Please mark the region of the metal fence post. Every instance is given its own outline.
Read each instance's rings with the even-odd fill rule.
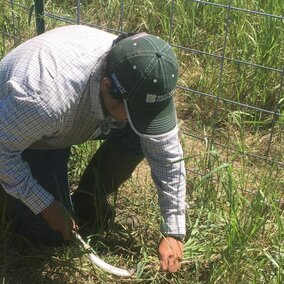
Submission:
[[[34,0],[35,2],[35,7],[36,23],[36,27],[37,33],[38,35],[44,33],[45,31],[44,14],[44,0]]]

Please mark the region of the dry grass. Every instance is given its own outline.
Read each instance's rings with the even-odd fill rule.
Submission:
[[[240,281],[241,273],[243,278],[252,281],[259,268],[262,272],[261,277],[267,273],[268,279],[272,279],[273,263],[267,260],[270,255],[272,260],[277,254],[277,248],[283,254],[283,242],[279,238],[283,233],[281,222],[284,213],[277,209],[277,203],[272,201],[276,199],[278,193],[282,193],[283,173],[269,167],[264,163],[261,168],[259,163],[255,164],[248,159],[234,161],[233,176],[226,174],[225,167],[209,175],[206,179],[188,172],[188,205],[187,218],[188,234],[186,240],[184,261],[182,270],[175,276],[159,272],[159,263],[156,250],[157,244],[160,237],[158,224],[159,216],[156,191],[150,176],[149,168],[145,161],[139,165],[133,174],[132,178],[121,187],[117,200],[117,207],[136,216],[140,223],[139,227],[132,230],[122,227],[116,227],[111,231],[96,235],[89,235],[91,243],[100,256],[113,265],[129,268],[135,267],[137,271],[136,278],[126,279],[119,279],[106,274],[93,267],[86,256],[79,251],[75,244],[67,247],[55,248],[37,248],[7,232],[3,233],[4,238],[1,244],[1,274],[3,283],[23,284],[34,283],[184,283],[227,283],[236,283]],[[186,157],[190,157],[186,162],[188,170],[200,171],[204,162],[205,144],[186,136],[182,138]],[[213,170],[223,164],[223,154],[215,152]],[[239,224],[236,232],[232,232],[235,222]],[[230,188],[234,201],[228,196]],[[233,178],[234,186],[230,185],[230,178]],[[254,283],[266,283],[262,280]],[[248,193],[246,189],[253,191]],[[235,211],[234,215],[231,210]]]
[[[114,227],[111,231],[89,236],[92,245],[103,258],[112,264],[124,267],[135,267],[137,271],[136,278],[119,279],[106,274],[91,266],[87,257],[80,252],[75,244],[58,248],[37,248],[10,232],[7,224],[1,221],[0,262],[0,277],[2,284],[79,283],[89,284],[94,283],[201,283],[267,283],[280,284],[284,282],[284,246],[283,201],[283,188],[284,182],[283,169],[275,162],[284,161],[283,122],[281,117],[276,121],[273,136],[270,140],[272,116],[219,101],[216,113],[215,100],[180,89],[177,93],[177,106],[187,172],[187,230],[182,270],[175,275],[167,275],[160,272],[156,248],[160,237],[157,195],[146,162],[141,163],[129,181],[122,186],[117,199],[117,207],[135,215],[140,222],[140,226],[132,230],[122,227]],[[229,56],[279,68],[283,55],[283,35],[282,22],[235,11],[231,16],[231,25],[227,50]],[[175,10],[176,19],[173,24],[172,43],[221,55],[223,42],[225,10],[191,1],[177,0]],[[281,75],[255,68],[226,63],[223,75],[222,97],[274,110]],[[169,19],[164,15],[169,15],[171,6],[169,1],[140,1],[125,1],[124,29],[134,31],[147,31],[167,37],[169,33]],[[178,49],[177,53],[181,62],[179,85],[215,95],[218,93],[219,60]],[[35,35],[34,20],[28,25],[28,11],[15,6],[15,22],[11,16],[11,7],[5,2],[4,7],[0,13],[1,30],[12,34],[17,33],[16,41],[4,36],[0,51],[2,56],[16,44]],[[81,12],[83,21],[100,24],[104,27],[115,28],[119,27],[119,0],[107,1],[82,1]],[[71,176],[72,186],[76,188],[76,182],[93,150],[86,144],[75,149],[72,163]],[[250,9],[262,9],[266,12],[277,15],[281,14],[281,1],[248,1],[236,0],[234,6]],[[74,1],[46,1],[47,11],[70,18],[75,16]],[[57,20],[46,19],[47,30],[66,23]],[[271,164],[254,156],[265,156],[269,145]],[[283,106],[280,96],[279,111],[283,114]],[[4,199],[0,199],[2,211]]]

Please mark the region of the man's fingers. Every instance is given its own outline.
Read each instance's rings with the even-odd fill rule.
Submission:
[[[167,272],[175,273],[176,272],[181,268],[181,264],[183,248],[183,244],[179,241],[173,238],[169,237],[166,238],[161,240],[160,244],[158,249],[161,262],[161,270]]]
[[[171,272],[177,272],[181,267],[181,260],[179,257],[175,259],[174,262],[174,270],[176,270]]]
[[[175,273],[176,272],[181,268],[181,258],[177,257],[176,259],[172,254],[171,256],[165,257],[161,260],[161,270],[165,272]]]
[[[72,217],[70,217],[68,221],[68,224],[72,232],[73,231],[77,231],[79,229],[78,226]]]
[[[44,219],[45,219],[52,230],[60,232],[62,236],[65,240],[70,240],[72,237],[72,230],[77,230],[78,228],[74,220],[66,208],[59,202],[55,200],[54,202],[49,205],[46,209],[42,211],[42,215]]]
[[[76,231],[78,230],[78,226],[72,217],[68,216],[69,218],[65,224],[63,225],[61,230],[60,231],[60,232],[65,240],[71,240],[73,233],[72,235],[72,231]]]
[[[168,264],[167,271],[170,272],[175,272],[175,263],[174,256],[172,255],[170,256],[169,256],[167,260],[168,260]]]
[[[178,272],[177,271],[180,269],[181,265],[181,261],[180,263],[179,258],[174,258],[172,255],[169,259],[168,257],[168,271],[172,273]]]
[[[67,241],[71,239],[71,235],[67,226],[64,228],[62,228],[64,229],[60,231],[61,234],[65,241],[66,240]]]
[[[174,256],[172,255],[164,255],[162,256],[161,257],[161,267],[162,271],[167,272],[173,272],[170,270],[173,270],[174,260]]]
[[[166,259],[164,259],[160,261],[160,264],[162,271],[167,271],[168,264]]]

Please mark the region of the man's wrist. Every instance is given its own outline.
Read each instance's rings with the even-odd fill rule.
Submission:
[[[174,239],[183,243],[184,243],[184,238],[178,235],[164,235],[164,237],[169,237],[174,238]]]

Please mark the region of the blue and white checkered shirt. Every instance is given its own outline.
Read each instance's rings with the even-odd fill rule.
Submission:
[[[28,165],[21,157],[21,152],[28,148],[37,149],[54,149],[65,148],[95,138],[101,134],[101,125],[109,122],[108,118],[104,116],[100,102],[100,83],[102,68],[100,59],[110,48],[116,36],[90,27],[73,25],[58,28],[29,40],[13,50],[0,62],[0,182],[7,193],[23,202],[36,214],[45,209],[54,199],[52,195],[42,188],[32,176]],[[153,179],[158,190],[158,198],[162,217],[164,221],[161,229],[163,233],[183,237],[185,233],[185,170],[183,161],[172,163],[181,159],[183,155],[176,130],[159,138],[140,138],[143,151],[151,169]]]

